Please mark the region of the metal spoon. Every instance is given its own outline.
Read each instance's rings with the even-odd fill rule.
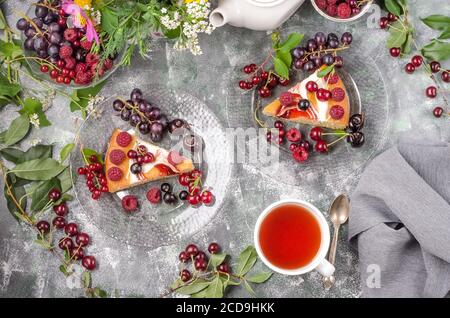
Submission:
[[[333,224],[334,230],[333,237],[330,248],[328,256],[328,261],[334,265],[337,247],[337,244],[340,226],[348,221],[349,213],[349,198],[344,194],[337,196],[331,205],[329,211],[330,219]],[[324,277],[323,280],[324,286],[327,290],[331,288],[335,282],[335,276],[330,276],[328,277]]]

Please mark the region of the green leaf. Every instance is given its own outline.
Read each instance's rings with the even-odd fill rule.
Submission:
[[[63,193],[60,199],[53,204],[58,205],[64,202],[71,201],[75,198],[71,195],[66,193]]]
[[[431,15],[425,18],[421,19],[423,23],[424,23],[431,28],[435,30],[446,30],[450,29],[450,16],[439,15],[435,14],[437,15]]]
[[[182,31],[181,27],[177,27],[176,29],[171,29],[163,28],[163,32],[164,36],[168,38],[169,39],[175,39],[180,37]]]
[[[11,98],[16,96],[21,90],[21,86],[19,84],[11,83],[1,72],[0,74],[0,96],[6,96]]]
[[[207,288],[205,292],[205,297],[208,298],[222,298],[223,296],[223,284],[219,276],[216,276],[211,282]]]
[[[23,51],[21,47],[12,42],[5,42],[1,40],[0,41],[0,60],[7,59],[5,58],[14,59],[22,55],[23,55]]]
[[[48,180],[60,174],[65,168],[57,161],[53,159],[49,158],[43,159],[37,159],[29,161],[16,165],[11,171],[21,178],[29,180],[41,181]]]
[[[69,143],[62,148],[60,152],[60,162],[63,163],[67,158],[73,149],[75,145],[74,143]]]
[[[275,71],[279,76],[285,79],[289,79],[289,69],[287,65],[280,59],[276,57],[274,57],[273,60]]]
[[[37,145],[28,149],[25,153],[23,157],[19,162],[20,163],[37,159],[51,158],[53,153],[53,146],[51,145]]]
[[[10,146],[15,144],[22,140],[27,134],[30,128],[30,126],[29,119],[27,115],[22,115],[15,119],[14,119],[6,132],[4,138],[4,143],[6,146]]]
[[[288,52],[282,51],[278,51],[276,55],[276,57],[277,57],[285,63],[285,65],[289,66],[290,67],[292,63],[292,56],[289,50]]]
[[[244,286],[247,291],[250,295],[255,295],[255,293],[253,289],[250,285],[245,279],[244,282]]]
[[[390,35],[387,41],[387,47],[390,48],[397,47],[401,48],[405,41],[406,41],[409,30],[405,29],[402,25],[400,21],[397,21],[393,23],[391,28],[389,28]]]
[[[38,116],[39,121],[39,125],[42,127],[46,127],[51,125],[43,111],[42,104],[39,100],[32,98],[28,98],[24,100],[23,107],[20,111],[19,113],[22,114],[27,114],[29,118],[30,117],[35,114]]]
[[[61,265],[60,264],[59,269],[65,276],[69,276],[72,274],[68,272],[67,273],[67,268],[63,265]]]
[[[319,78],[323,78],[324,77],[330,73],[334,70],[334,65],[330,65],[326,67],[317,73],[317,75]]]
[[[63,193],[65,193],[71,189],[73,184],[72,181],[72,176],[70,167],[66,167],[62,172],[62,173],[58,175],[59,181],[60,179],[61,191]],[[69,201],[71,200],[67,200],[65,201]]]
[[[105,291],[102,289],[98,287],[94,288],[94,295],[99,298],[106,298],[108,296],[106,291]]]
[[[0,156],[1,156],[6,160],[16,164],[21,160],[21,158],[24,154],[24,152],[18,149],[14,148],[5,148],[0,150]]]
[[[71,98],[76,100],[76,104],[73,99],[70,104],[70,109],[72,112],[80,110],[85,110],[88,104],[90,96],[91,97],[95,97],[98,93],[103,87],[106,83],[106,79],[96,85],[91,87],[74,90],[72,94]],[[79,108],[81,107],[82,109]]]
[[[46,205],[49,201],[48,197],[48,193],[53,189],[56,188],[60,190],[60,188],[61,188],[59,179],[55,178],[50,179],[39,184],[33,192],[31,196],[32,203],[31,204],[31,211],[36,212],[38,212],[42,210]]]
[[[448,29],[443,31],[439,37],[437,38],[442,40],[445,39],[450,39],[450,28]]]
[[[88,148],[83,148],[82,153],[83,151],[83,154],[86,158],[88,161],[88,163],[92,163],[89,159],[89,157],[93,155],[96,156],[97,160],[99,163],[103,163],[103,158],[102,154],[97,153],[95,150]]]
[[[422,55],[429,60],[442,61],[446,60],[450,58],[450,43],[437,40],[434,40],[422,48]]]
[[[406,40],[403,44],[401,48],[401,52],[404,54],[409,54],[411,52],[413,43],[413,38],[412,33],[408,33],[407,36]]]
[[[179,288],[175,292],[183,295],[189,295],[197,293],[207,288],[207,287],[212,283],[207,281],[201,280],[197,280],[190,284]]]
[[[222,264],[227,256],[227,254],[223,253],[219,253],[215,254],[212,254],[210,258],[210,266],[214,269],[221,264]]]
[[[257,260],[257,254],[255,248],[252,246],[248,246],[247,248],[242,251],[239,257],[237,269],[237,275],[243,276],[244,275],[252,268]]]
[[[26,211],[27,202],[26,198],[22,200],[19,200],[26,195],[26,191],[23,185],[17,185],[17,178],[13,174],[9,173],[6,176],[6,180],[8,184],[11,189],[11,193],[14,197],[20,203],[22,210]],[[23,220],[21,221],[28,222],[24,220],[18,209],[11,198],[8,194],[6,183],[4,189],[4,196],[6,200],[7,204],[8,211],[18,220]]]
[[[274,273],[267,272],[263,272],[261,273],[255,274],[247,278],[246,277],[247,281],[254,283],[263,283],[269,279],[272,275]]]
[[[102,31],[104,31],[110,34],[114,33],[118,26],[119,22],[118,17],[115,12],[106,6],[105,6],[100,10],[101,12],[101,23]]]
[[[197,293],[191,294],[190,297],[193,298],[205,298],[207,297],[206,294],[207,289],[203,289],[203,290]]]
[[[398,2],[395,0],[385,0],[385,5],[388,11],[392,13],[397,16],[400,16],[402,13],[402,9]]]
[[[304,34],[300,34],[295,32],[290,34],[289,35],[285,42],[282,43],[279,49],[282,51],[287,52],[290,54],[291,49],[292,50],[300,44],[304,36]]]
[[[92,283],[91,277],[91,273],[88,271],[84,271],[81,278],[84,288],[91,288],[91,281]]]

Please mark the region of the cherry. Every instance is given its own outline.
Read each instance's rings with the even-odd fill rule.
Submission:
[[[240,82],[239,80],[239,86],[240,88],[245,90],[246,88],[247,90],[247,83],[245,81],[241,80]]]
[[[83,232],[80,233],[79,232],[76,238],[76,241],[77,245],[84,247],[88,245],[90,241],[90,238],[88,234]]]
[[[96,265],[96,259],[92,256],[84,256],[82,260],[82,266],[86,268],[87,270],[91,270],[95,269]]]
[[[78,234],[78,228],[77,224],[73,223],[68,223],[65,227],[65,232],[67,235],[74,236]]]
[[[415,66],[411,63],[407,63],[405,66],[405,71],[409,74],[415,73],[414,72],[415,70]]]
[[[316,96],[318,100],[323,101],[328,101],[331,97],[331,92],[329,90],[321,88],[320,87],[316,93]]]
[[[443,108],[441,107],[435,107],[433,111],[433,115],[437,118],[440,118],[442,116],[443,112]]]
[[[70,251],[73,248],[74,244],[72,240],[68,237],[64,237],[59,241],[58,245],[62,250],[66,250]]]
[[[246,65],[245,67],[244,65],[243,71],[244,73],[249,74],[253,72],[253,67],[252,69],[251,65]]]
[[[182,173],[184,174],[179,175],[178,180],[180,184],[180,185],[184,186],[188,186],[191,180],[190,179],[190,175],[186,173]]]
[[[327,153],[328,151],[328,147],[327,143],[323,140],[318,140],[315,146],[315,150],[320,153]]]
[[[393,22],[397,21],[398,17],[392,13],[389,12],[387,16],[387,18],[389,22]]]
[[[66,215],[68,211],[68,207],[67,207],[66,203],[61,203],[61,204],[54,206],[53,209],[56,215],[57,214],[59,216],[64,216]]]
[[[423,60],[422,56],[418,55],[415,55],[411,60],[411,62],[416,68],[421,66],[423,62]]]
[[[145,155],[144,155],[143,159],[143,163],[150,163],[154,161],[155,159],[153,155],[154,154],[148,153]]]
[[[272,76],[268,81],[267,86],[271,88],[275,88],[278,84],[278,78],[276,76]]]
[[[432,61],[430,64],[431,71],[434,73],[436,73],[440,71],[441,67],[440,63],[436,61]]]
[[[203,204],[208,205],[212,203],[213,201],[213,196],[211,192],[206,190],[202,192],[201,197],[202,203],[205,203]]]
[[[254,76],[252,79],[252,84],[254,85],[258,85],[261,81],[261,77],[257,76]]]
[[[134,150],[130,150],[127,152],[127,156],[129,159],[133,159],[137,158],[138,155],[136,151]]]
[[[284,136],[277,136],[276,143],[280,145],[284,143],[285,139],[284,141]]]
[[[207,262],[205,260],[199,259],[194,261],[194,266],[196,270],[201,271],[205,271],[207,267]]]
[[[218,244],[214,242],[209,244],[208,249],[209,253],[214,254],[218,253],[219,251],[220,253],[220,248],[219,244]]]
[[[194,259],[197,260],[203,260],[208,261],[208,257],[207,256],[203,251],[199,251],[199,252],[195,257]]]
[[[279,137],[284,137],[286,133],[284,129],[280,128],[282,129],[279,129],[278,134]]]
[[[401,49],[397,47],[394,47],[390,49],[390,55],[393,57],[398,57],[400,55],[401,51]]]
[[[274,127],[278,129],[283,129],[284,127],[284,125],[282,121],[278,120],[274,122]]]
[[[66,27],[66,19],[62,17],[58,19],[57,24],[64,27],[65,25]]]
[[[389,21],[387,17],[382,17],[381,19],[380,17],[379,25],[381,29],[386,29],[388,27],[388,23]]]
[[[202,176],[202,172],[200,171],[201,170],[195,169],[190,172],[190,177],[194,180],[200,179]]]
[[[54,226],[58,229],[61,229],[65,227],[66,223],[64,218],[59,216],[57,217],[55,217],[52,222],[53,226]]]
[[[191,278],[191,274],[188,269],[183,269],[180,274],[180,277],[183,282],[188,282]]]
[[[310,149],[310,145],[309,141],[305,140],[301,140],[303,141],[300,141],[299,146],[304,149],[308,151]]]
[[[194,206],[198,205],[201,201],[201,197],[198,195],[189,195],[187,201],[188,199],[189,204],[193,205]]]
[[[39,221],[36,225],[37,230],[43,234],[45,234],[49,232],[50,228],[50,224],[46,221],[42,220],[43,221]]]
[[[188,188],[188,191],[191,196],[195,196],[200,194],[200,192],[201,188],[197,185],[196,185],[193,183],[191,183]]]
[[[72,258],[75,260],[78,260],[83,259],[84,255],[84,251],[82,247],[77,246],[73,248],[70,253]]]
[[[58,189],[54,188],[50,190],[48,194],[48,198],[49,200],[54,202],[60,199],[61,195],[61,193]]]
[[[190,257],[186,251],[182,251],[179,255],[179,260],[184,263],[188,262],[190,259]]]
[[[450,81],[450,70],[445,70],[447,71],[443,71],[441,75],[441,78],[444,82],[449,83]]]
[[[260,89],[259,87],[258,93],[261,98],[266,98],[271,96],[271,90],[267,87],[261,87]]]
[[[40,66],[40,71],[44,73],[47,73],[49,70],[49,66],[45,64]]]
[[[218,266],[217,269],[219,271],[225,273],[230,273],[230,268],[228,264],[229,263],[224,262]]]
[[[308,81],[306,84],[306,89],[310,92],[316,92],[318,89],[318,84],[316,82],[312,81]]]
[[[77,171],[78,175],[85,175],[86,173],[86,169],[83,167],[79,167]]]
[[[269,76],[269,73],[265,71],[262,71],[260,75],[262,80],[267,80]]]
[[[290,81],[289,79],[285,79],[283,78],[279,80],[279,84],[282,86],[286,86],[289,85]]]
[[[318,127],[313,127],[315,128],[312,128],[309,135],[310,135],[310,137],[313,141],[317,141],[321,140],[322,135],[323,131],[322,128]]]
[[[189,244],[186,248],[185,250],[188,256],[191,257],[195,257],[199,252],[199,251],[198,247],[194,244]]]
[[[426,88],[426,96],[430,98],[435,98],[437,95],[437,88],[434,86],[430,86]]]

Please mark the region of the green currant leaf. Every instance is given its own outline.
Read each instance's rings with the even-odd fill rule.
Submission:
[[[247,281],[254,283],[263,283],[269,279],[272,275],[274,273],[267,272],[263,272],[251,276],[247,278],[246,277]]]
[[[441,30],[441,31],[450,29],[450,16],[438,15],[431,15],[429,16],[421,19],[423,23],[424,23],[431,28],[435,30]]]
[[[247,248],[242,251],[239,257],[237,269],[237,275],[243,276],[244,275],[252,268],[257,260],[257,254],[255,248],[252,246],[248,246]]]
[[[276,57],[274,57],[273,60],[275,71],[280,77],[285,79],[289,79],[289,69],[287,65],[280,59]]]
[[[442,41],[436,40],[434,40],[422,48],[422,55],[429,60],[442,61],[446,60],[450,58],[450,43]]]
[[[30,126],[28,115],[24,114],[13,120],[11,124],[5,134],[4,139],[4,143],[6,146],[10,146],[15,144],[22,140],[27,134],[29,132]]]

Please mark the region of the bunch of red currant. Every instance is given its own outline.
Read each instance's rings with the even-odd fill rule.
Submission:
[[[93,270],[96,266],[96,258],[87,254],[85,257],[84,250],[91,240],[88,233],[80,232],[77,224],[73,222],[67,223],[65,217],[69,211],[66,202],[53,205],[53,210],[56,215],[52,222],[53,228],[60,230],[64,230],[65,235],[58,242],[59,248],[67,252],[71,259],[69,260],[81,260],[82,266],[89,270]],[[49,233],[52,229],[48,221],[42,220],[36,223],[36,227],[42,236]],[[55,188],[48,192],[48,198],[50,201],[55,203],[61,199],[61,191]],[[74,242],[72,238],[75,238],[75,244]]]
[[[266,61],[258,67],[256,64],[251,64],[244,66],[243,71],[246,74],[248,74],[248,79],[239,81],[239,87],[244,90],[249,90],[255,87],[258,89],[258,93],[261,98],[266,98],[271,96],[273,89],[279,85],[283,86],[287,86],[290,80],[281,78],[277,75],[271,70],[267,71],[263,68],[267,62]]]
[[[109,192],[107,184],[107,180],[104,172],[104,168],[103,164],[99,162],[97,156],[92,155],[87,159],[88,163],[85,167],[79,167],[77,171],[79,175],[84,175],[86,178],[86,185],[92,194],[92,199],[97,200],[100,198],[101,194],[105,192]]]
[[[183,263],[187,263],[190,261],[192,261],[194,269],[197,271],[203,272],[207,270],[208,264],[208,257],[206,253],[198,249],[198,247],[194,244],[189,244],[179,255],[179,260]],[[192,274],[188,269],[184,268],[185,269],[181,270],[180,277],[183,282],[189,282],[192,278]],[[231,273],[231,269],[228,263],[226,261],[221,264],[217,266],[216,270],[223,273]],[[209,254],[215,254],[220,252],[220,246],[214,242],[209,244],[208,249]]]
[[[179,195],[181,200],[186,200],[193,206],[198,206],[201,204],[210,205],[214,204],[214,195],[210,192],[212,191],[202,188],[202,173],[199,169],[195,169],[189,173],[184,173],[179,176],[178,180],[180,184],[188,189],[187,191],[181,191]]]

